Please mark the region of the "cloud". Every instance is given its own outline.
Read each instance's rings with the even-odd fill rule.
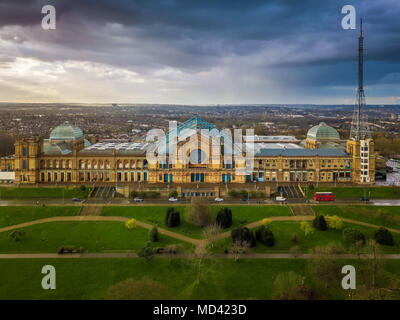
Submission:
[[[342,100],[352,95],[356,80],[357,39],[358,31],[345,31],[340,28],[340,10],[345,1],[323,1],[311,0],[301,1],[279,0],[241,1],[113,0],[83,0],[78,3],[66,0],[48,1],[21,1],[3,0],[0,4],[0,70],[20,68],[21,61],[36,61],[40,66],[63,68],[65,78],[76,84],[75,91],[79,91],[84,77],[80,77],[77,69],[81,68],[84,75],[90,75],[90,86],[98,87],[112,86],[108,96],[96,95],[96,99],[124,99],[135,102],[138,97],[150,102],[185,102],[190,103],[257,102],[261,103],[295,101],[299,99],[319,100],[322,92],[328,99],[340,94]],[[400,72],[400,42],[398,38],[400,6],[395,0],[359,0],[354,2],[359,13],[366,17],[366,81],[371,87],[399,81],[394,75]],[[41,28],[41,6],[52,3],[57,9],[57,30],[46,31]],[[41,83],[40,74],[45,78],[51,74],[40,70],[34,72],[27,67],[24,74],[32,82]],[[134,79],[141,79],[140,91],[130,96],[120,88],[129,87]],[[52,94],[48,99],[64,99],[62,85],[54,84]],[[70,96],[78,98],[71,83]],[[18,87],[16,80],[8,79],[14,87]],[[339,86],[346,89],[336,90]]]

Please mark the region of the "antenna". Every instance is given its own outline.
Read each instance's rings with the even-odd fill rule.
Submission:
[[[364,49],[364,40],[362,26],[362,19],[360,19],[360,31],[358,51],[358,86],[356,103],[354,109],[352,122],[350,134],[350,139],[357,141],[367,138],[370,136],[367,119],[367,116],[365,112],[366,103],[365,102],[365,96],[363,86],[363,71]]]

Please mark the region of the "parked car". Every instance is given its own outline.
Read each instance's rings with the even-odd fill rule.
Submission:
[[[172,197],[168,199],[168,201],[172,202],[176,202],[179,200],[176,198]]]
[[[81,202],[81,199],[79,198],[74,198],[76,197],[72,198],[72,201],[75,202]]]
[[[215,199],[216,202],[222,202],[225,200],[223,198],[217,197]]]
[[[246,198],[243,198],[240,200],[245,202],[249,200]]]
[[[285,200],[287,199],[281,196],[277,196],[276,199],[276,201],[283,202],[287,201]]]
[[[132,200],[135,202],[143,202],[143,199],[141,198],[136,197]]]
[[[369,200],[369,198],[364,196],[362,196],[361,198],[360,196],[360,201],[363,202],[368,202]]]

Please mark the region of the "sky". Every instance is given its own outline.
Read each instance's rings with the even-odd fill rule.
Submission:
[[[344,30],[341,25],[342,17],[341,8],[349,3],[356,8],[357,20],[362,17],[365,40],[365,87],[367,104],[400,104],[400,0],[304,0],[300,1],[288,0],[228,0],[181,0],[0,0],[0,102],[71,103],[149,103],[184,104],[354,104],[357,86],[357,56],[359,30]],[[56,30],[42,29],[42,7],[49,4],[56,8]]]

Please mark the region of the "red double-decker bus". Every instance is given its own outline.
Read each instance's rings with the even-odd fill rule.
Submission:
[[[314,196],[314,200],[317,201],[334,201],[334,194],[331,192],[315,192]]]

